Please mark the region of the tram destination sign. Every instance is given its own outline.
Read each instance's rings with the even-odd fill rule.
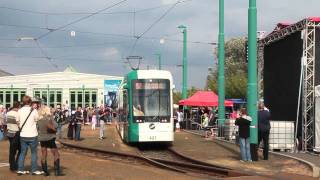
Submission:
[[[165,86],[167,86],[165,82],[137,82],[135,85],[135,89],[140,90],[144,89],[146,90],[161,89],[166,89],[167,87]]]

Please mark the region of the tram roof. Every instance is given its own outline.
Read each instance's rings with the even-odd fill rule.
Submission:
[[[137,78],[142,79],[170,79],[168,80],[172,81],[172,77],[171,72],[164,70],[137,70]]]

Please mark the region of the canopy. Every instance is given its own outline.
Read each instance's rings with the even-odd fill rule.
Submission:
[[[179,105],[192,106],[218,106],[218,97],[214,92],[210,91],[198,91],[192,96],[187,99],[181,100],[179,101]],[[232,107],[234,102],[226,100],[225,102],[225,106],[227,106]]]

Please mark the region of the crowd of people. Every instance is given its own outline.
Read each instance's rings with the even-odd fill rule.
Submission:
[[[60,156],[55,142],[56,138],[62,139],[62,127],[64,123],[68,123],[68,128],[67,137],[76,141],[80,141],[81,128],[82,126],[91,124],[91,129],[95,132],[97,125],[99,128],[99,140],[105,139],[105,125],[112,122],[113,112],[112,108],[102,106],[95,108],[86,107],[84,108],[79,107],[75,110],[71,110],[66,106],[57,105],[56,108],[51,108],[45,105],[41,105],[40,101],[34,101],[28,96],[24,96],[21,102],[14,102],[12,107],[7,109],[0,105],[0,127],[1,129],[9,140],[9,158],[10,170],[17,173],[19,175],[29,174],[30,172],[24,169],[24,163],[28,149],[29,147],[31,151],[31,174],[34,175],[42,175],[49,176],[47,160],[47,149],[51,149],[52,154],[54,158],[54,171],[56,176],[62,175],[60,165]],[[39,142],[41,147],[41,166],[42,170],[39,170],[37,162],[38,160],[37,150]]]
[[[11,171],[15,172],[19,175],[29,174],[30,172],[25,170],[24,163],[28,149],[30,148],[31,152],[31,175],[42,175],[49,176],[47,161],[47,149],[51,149],[54,159],[54,174],[57,176],[61,176],[60,156],[55,142],[57,130],[58,130],[61,122],[57,121],[56,115],[62,110],[54,110],[44,105],[42,105],[36,102],[33,103],[29,96],[24,96],[21,103],[19,102],[14,102],[12,107],[6,112],[2,106],[1,109],[0,126],[5,129],[6,135],[9,140],[9,167]],[[42,171],[39,170],[38,165],[38,155],[37,151],[39,141],[41,148],[41,163]]]
[[[252,128],[251,123],[252,119],[247,113],[246,108],[242,108],[237,111],[231,111],[228,113],[226,113],[226,118],[235,119],[235,125],[239,127],[238,130],[239,143],[240,145],[241,162],[252,162],[253,159],[257,161],[257,157],[251,157],[252,153],[258,150],[251,150],[250,141],[250,128]],[[271,115],[268,108],[265,107],[263,102],[258,103],[258,146],[262,141],[263,145],[263,159],[268,161],[269,141],[269,136],[271,127],[270,124],[270,119]],[[215,132],[215,127],[217,124],[217,118],[218,110],[210,107],[199,107],[197,112],[193,113],[197,116],[193,118],[199,123],[201,129],[205,131],[205,138],[217,136],[217,132]],[[174,123],[174,132],[177,127],[183,128],[183,117],[184,113],[180,110],[178,110],[173,114],[175,114],[174,118],[175,122]]]
[[[0,106],[0,125],[2,129],[6,129],[6,135],[10,142],[9,151],[9,158],[10,170],[15,172],[19,175],[30,173],[24,169],[24,161],[29,147],[31,150],[31,174],[36,175],[43,174],[49,176],[47,161],[47,149],[50,148],[54,158],[54,168],[56,177],[62,175],[60,165],[60,156],[55,142],[56,138],[62,138],[62,126],[63,122],[69,122],[67,137],[76,141],[80,141],[81,126],[91,124],[91,129],[94,130],[99,126],[99,139],[105,139],[105,124],[112,122],[113,113],[112,108],[101,106],[97,108],[83,108],[79,107],[75,110],[70,111],[68,108],[58,106],[54,109],[36,102],[33,103],[29,96],[24,96],[21,103],[16,101],[10,109]],[[242,108],[239,113],[231,115],[236,119],[235,124],[240,127],[238,131],[241,157],[241,162],[252,162],[252,151],[250,145],[250,131],[252,118],[247,113],[246,109]],[[263,159],[268,160],[270,125],[270,113],[263,103],[259,103],[258,110],[258,144],[263,141]],[[215,113],[212,109],[200,108],[199,113],[202,119],[200,124],[204,127],[208,127],[210,122],[215,119]],[[176,127],[183,128],[184,113],[180,110],[176,110],[174,118],[174,132]],[[37,161],[38,157],[37,152],[38,142],[40,142],[41,150],[41,163],[42,171],[39,171]]]
[[[95,131],[97,126],[100,127],[99,130],[99,138],[100,140],[105,139],[105,124],[110,123],[112,122],[113,112],[112,108],[108,107],[101,106],[97,108],[84,108],[78,107],[75,111],[71,111],[71,115],[69,119],[68,130],[67,135],[68,139],[78,141],[82,140],[81,139],[81,126],[88,125],[92,124],[91,125],[91,129]]]

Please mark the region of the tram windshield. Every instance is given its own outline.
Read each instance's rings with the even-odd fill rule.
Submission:
[[[134,116],[145,117],[165,117],[170,116],[170,84],[169,80],[160,79],[142,79],[138,80],[133,80],[133,112]]]

